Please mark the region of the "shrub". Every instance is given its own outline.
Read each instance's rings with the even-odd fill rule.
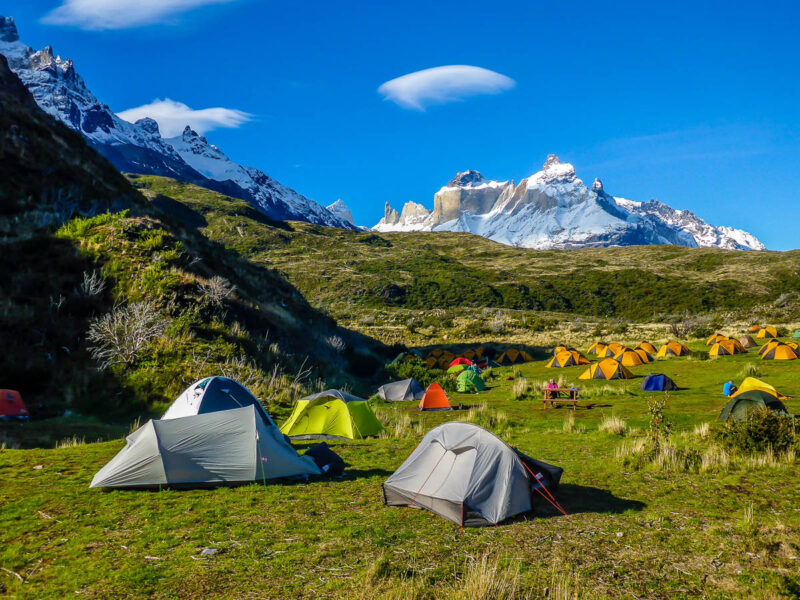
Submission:
[[[748,362],[750,363],[745,364],[739,373],[739,376],[743,378],[748,377],[758,377],[762,375],[761,370],[758,364],[753,362]]]
[[[199,285],[204,297],[212,306],[219,307],[223,306],[223,301],[234,291],[234,287],[226,278],[219,276],[215,276],[206,282]]]
[[[600,431],[606,432],[615,435],[624,435],[627,428],[625,421],[618,417],[614,416],[606,417],[600,422],[598,429]]]
[[[749,410],[746,420],[732,421],[716,432],[716,437],[724,446],[737,450],[747,452],[762,452],[770,448],[775,452],[783,452],[796,448],[799,440],[794,419],[787,417],[766,409]]]
[[[116,364],[131,365],[135,362],[137,356],[149,343],[162,335],[167,327],[168,321],[158,311],[154,303],[150,301],[142,301],[123,306],[118,305],[110,312],[94,320],[88,330],[87,339],[91,344],[89,349],[94,359],[98,361],[100,370],[106,369]]]

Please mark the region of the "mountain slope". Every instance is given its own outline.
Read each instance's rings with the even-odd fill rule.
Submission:
[[[168,176],[249,201],[273,220],[301,220],[329,226],[349,228],[354,226],[329,212],[325,208],[272,179],[257,169],[243,167],[231,161],[218,149],[196,134],[189,140],[184,136],[170,140],[163,139],[153,119],[143,119],[134,124],[124,121],[93,95],[75,69],[73,62],[55,55],[51,47],[36,51],[21,42],[13,19],[0,16],[0,54],[7,56],[10,67],[21,79],[42,109],[85,137],[89,144],[114,164],[120,171]]]
[[[331,386],[359,387],[379,369],[389,354],[384,346],[362,335],[339,327],[331,317],[315,308],[277,271],[254,263],[203,235],[199,230],[209,224],[201,214],[164,196],[145,199],[107,160],[90,148],[82,137],[40,109],[18,77],[8,67],[4,56],[0,57],[0,273],[4,274],[0,295],[3,317],[0,321],[0,383],[21,392],[34,416],[53,416],[68,410],[111,419],[160,410],[189,383],[205,375],[224,373],[244,381],[277,412],[284,411],[320,377]],[[131,360],[102,370],[92,355],[87,335],[93,321],[144,301],[153,320],[164,326],[164,333],[139,350]],[[245,201],[217,195],[244,222],[282,232],[290,226],[269,220]],[[194,187],[196,199],[211,191]]]
[[[749,233],[731,228],[710,226],[689,211],[677,211],[657,201],[640,203],[612,197],[606,193],[600,180],[596,179],[591,187],[587,187],[576,175],[572,165],[560,162],[556,156],[550,155],[541,170],[516,185],[512,182],[488,180],[475,170],[461,173],[434,195],[434,209],[430,211],[420,204],[408,202],[400,215],[386,204],[384,217],[373,229],[377,231],[448,231],[473,233],[507,245],[538,249],[598,247],[624,245],[672,244],[692,247],[709,247],[763,250],[765,246]]]

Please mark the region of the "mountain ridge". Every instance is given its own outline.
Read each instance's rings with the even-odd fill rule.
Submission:
[[[121,171],[171,177],[250,202],[259,210],[274,220],[298,220],[323,225],[352,229],[354,225],[328,211],[324,207],[282,184],[257,169],[236,164],[203,137],[196,135],[195,144],[186,144],[182,137],[166,139],[161,136],[154,119],[140,119],[136,124],[125,121],[94,96],[76,70],[73,61],[56,55],[50,45],[37,51],[21,42],[13,18],[0,16],[0,54],[6,55],[10,67],[20,78],[42,109],[82,135],[90,145]]]
[[[407,202],[400,213],[387,203],[382,220],[372,228],[380,232],[403,231],[456,231],[472,233],[507,245],[538,249],[562,249],[627,245],[673,244],[691,247],[712,247],[741,250],[764,250],[765,246],[753,234],[733,228],[712,226],[687,210],[676,210],[659,201],[637,202],[607,194],[599,177],[588,187],[577,177],[574,167],[551,153],[540,171],[518,182],[489,180],[476,170],[463,171],[434,194],[434,209],[430,210],[417,202]]]

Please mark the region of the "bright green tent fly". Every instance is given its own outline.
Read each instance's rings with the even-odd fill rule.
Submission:
[[[470,370],[463,370],[458,376],[456,380],[456,388],[458,392],[470,392],[474,391],[477,392],[485,390],[486,388],[484,381],[478,374]]]
[[[380,434],[384,429],[372,410],[366,400],[338,390],[327,390],[299,400],[291,416],[280,428],[281,433],[290,437],[299,439],[332,438],[359,439]]]

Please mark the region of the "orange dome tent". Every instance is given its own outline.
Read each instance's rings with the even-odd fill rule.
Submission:
[[[556,354],[546,365],[547,368],[560,368],[590,364],[590,361],[580,354],[579,352],[575,351],[564,350]]]
[[[782,343],[778,343],[761,355],[761,360],[773,360],[786,361],[798,359],[798,354],[791,346]]]
[[[600,342],[595,342],[589,347],[588,352],[590,354],[594,354],[599,355],[607,349],[607,344]]]
[[[719,333],[714,333],[716,334],[711,335],[706,342],[706,346],[710,346],[720,341],[726,340],[730,339],[728,337],[723,335]]]
[[[691,354],[691,352],[687,347],[676,341],[670,341],[665,344],[658,350],[657,357],[680,356],[685,356]]]
[[[419,405],[419,409],[423,411],[433,411],[452,410],[452,407],[444,390],[438,383],[434,382],[428,386],[422,399]]]
[[[633,350],[643,350],[649,354],[654,354],[658,351],[653,344],[647,341],[641,341]]]
[[[637,348],[633,351],[638,354],[644,363],[652,362],[654,359],[652,354],[645,350],[641,348]]]
[[[623,351],[614,356],[614,360],[625,366],[638,366],[644,364],[645,362],[637,352],[626,347]]]
[[[709,356],[721,356],[739,354],[748,352],[737,340],[731,339],[726,340],[720,340],[713,345],[709,351]]]
[[[774,327],[770,326],[766,326],[758,330],[756,337],[758,339],[767,339],[776,338],[780,337],[780,332]]]
[[[603,379],[607,380],[618,379],[628,379],[633,378],[633,374],[625,367],[614,359],[605,359],[593,364],[579,376],[579,379]]]

